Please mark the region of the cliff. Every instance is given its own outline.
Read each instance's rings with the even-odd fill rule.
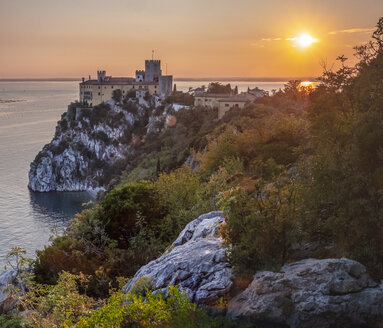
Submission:
[[[129,100],[124,104],[118,105],[112,100],[91,108],[86,107],[78,103],[72,103],[58,122],[53,140],[40,151],[30,166],[28,187],[32,190],[41,192],[56,191],[71,191],[98,190],[104,188],[114,175],[118,175],[134,152],[135,147],[140,144],[148,133],[158,133],[165,124],[165,112],[161,112],[160,115],[153,116],[152,111],[159,112],[155,107],[155,99],[152,99],[152,104],[138,104]]]

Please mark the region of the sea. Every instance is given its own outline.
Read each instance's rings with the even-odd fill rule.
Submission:
[[[57,121],[66,110],[69,103],[78,99],[78,81],[43,81],[19,80],[15,81],[3,80],[0,84],[0,269],[8,263],[7,255],[13,247],[20,247],[26,250],[26,256],[33,258],[36,256],[36,250],[40,250],[50,243],[50,238],[62,233],[76,214],[81,211],[85,203],[94,200],[94,195],[87,192],[58,192],[38,193],[30,191],[27,187],[28,183],[28,175],[30,164],[45,144],[49,143],[54,134]],[[230,81],[218,81],[225,84],[229,83],[233,86],[237,86],[240,92],[256,86],[267,91],[282,88],[286,82]],[[209,81],[186,80],[176,82],[178,91],[187,91],[192,88],[204,85],[208,85]]]

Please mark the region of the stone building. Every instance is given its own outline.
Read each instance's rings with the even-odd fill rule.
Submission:
[[[251,94],[243,93],[244,94],[234,95],[233,96],[226,98],[222,98],[218,100],[218,119],[221,119],[225,114],[228,111],[232,108],[244,108],[246,104],[253,102],[257,97]]]
[[[97,79],[90,79],[86,80],[83,78],[81,83],[79,84],[80,102],[87,102],[92,105],[97,105],[112,98],[113,91],[120,88],[123,96],[133,91],[141,95],[145,93],[152,95],[157,95],[161,98],[164,99],[171,94],[172,90],[173,78],[171,75],[162,75],[161,64],[160,60],[145,60],[145,70],[137,70],[135,78],[125,77],[117,77],[107,76],[105,71],[97,71]]]
[[[256,87],[257,88],[252,89],[248,88],[248,91],[240,94],[230,93],[211,93],[203,92],[204,89],[200,88],[195,89],[194,96],[194,106],[203,106],[209,108],[218,108],[218,119],[221,119],[227,111],[234,107],[235,108],[243,108],[247,104],[253,102],[257,98],[261,97],[265,95],[265,91],[260,89]]]

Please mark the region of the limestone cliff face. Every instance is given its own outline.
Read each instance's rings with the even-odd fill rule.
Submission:
[[[78,191],[102,189],[107,184],[115,165],[121,163],[134,153],[134,143],[141,140],[148,132],[154,133],[160,131],[163,126],[164,119],[161,115],[151,119],[151,109],[147,106],[129,102],[124,105],[118,106],[112,100],[92,108],[84,108],[75,103],[68,106],[68,111],[62,115],[62,119],[58,123],[53,140],[40,151],[30,166],[28,187],[32,190],[41,192],[56,191]]]

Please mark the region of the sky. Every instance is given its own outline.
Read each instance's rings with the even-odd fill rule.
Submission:
[[[336,57],[343,54],[352,62],[353,46],[362,44],[370,40],[373,29],[383,12],[383,0],[319,0],[313,1],[267,0],[103,0],[0,0],[0,78],[75,78],[95,76],[98,69],[106,70],[109,76],[133,76],[136,69],[144,69],[144,59],[151,59],[153,49],[155,59],[161,59],[163,71],[177,78],[220,77],[287,77],[320,76],[324,62],[330,67],[334,64]],[[303,33],[308,34],[317,41],[304,48],[297,46],[295,38]]]

